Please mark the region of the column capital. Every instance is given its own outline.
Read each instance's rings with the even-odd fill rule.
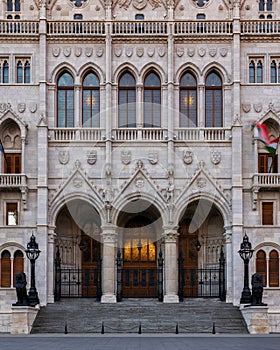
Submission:
[[[174,243],[176,242],[179,235],[178,230],[178,226],[171,225],[169,226],[165,226],[163,227],[164,233],[163,231],[162,238],[164,239],[165,243]]]
[[[116,242],[117,234],[117,227],[113,225],[102,225],[101,227],[102,231],[101,234],[101,238],[103,243],[114,243]]]
[[[226,226],[224,227],[225,231],[223,234],[223,235],[225,239],[226,243],[232,243],[232,226]]]

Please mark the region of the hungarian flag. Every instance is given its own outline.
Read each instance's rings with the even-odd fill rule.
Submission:
[[[258,130],[259,135],[258,136],[261,142],[262,142],[266,145],[265,146],[269,153],[274,154],[275,154],[278,146],[279,138],[279,137],[276,138],[272,140],[269,139],[269,134],[266,125],[264,124],[257,123],[256,126]]]

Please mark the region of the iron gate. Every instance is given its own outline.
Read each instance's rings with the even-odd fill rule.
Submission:
[[[95,267],[89,268],[61,268],[59,251],[57,251],[55,262],[55,288],[54,295],[55,301],[59,301],[62,298],[79,298],[83,297],[92,298],[96,298],[97,301],[100,301],[102,292],[101,289],[101,260],[98,260]]]
[[[180,301],[184,301],[184,297],[188,298],[193,297],[216,298],[220,298],[221,301],[225,301],[226,296],[225,275],[225,259],[224,255],[223,250],[221,250],[219,262],[218,266],[210,268],[203,268],[199,269],[191,268],[190,269],[184,268],[183,264],[184,258],[180,254],[178,261],[179,279],[178,283],[179,287],[179,291],[178,292]]]

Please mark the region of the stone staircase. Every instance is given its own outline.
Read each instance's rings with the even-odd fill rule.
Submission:
[[[173,304],[167,304],[161,303],[154,299],[125,299],[121,303],[113,304],[103,304],[95,302],[93,299],[62,299],[62,301],[50,304],[42,308],[38,314],[33,326],[32,333],[141,333],[215,333],[240,334],[248,333],[239,309],[231,304],[227,304],[216,299],[187,299],[183,303]]]

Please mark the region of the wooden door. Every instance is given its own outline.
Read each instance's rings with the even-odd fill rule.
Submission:
[[[189,232],[189,221],[184,221],[180,226],[179,231],[180,235],[179,242],[179,248],[181,251],[184,260],[182,265],[183,269],[184,289],[184,296],[187,297],[193,296],[197,296],[198,292],[198,254],[196,246],[198,239],[198,232],[196,231],[192,233]]]
[[[82,242],[83,246],[82,253],[82,272],[81,270],[82,296],[85,297],[97,297],[97,287],[99,282],[100,276],[100,254],[101,244],[97,241],[87,235],[83,234],[82,237]]]
[[[154,235],[150,222],[146,222],[142,217],[140,220],[136,219],[128,225],[128,231],[124,238],[123,263],[123,272],[122,285],[123,297],[157,297],[157,284],[156,243],[153,241]]]

